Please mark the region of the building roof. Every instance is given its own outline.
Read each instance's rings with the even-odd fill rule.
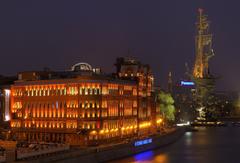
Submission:
[[[47,79],[33,80],[27,81],[21,80],[15,81],[15,85],[21,86],[22,85],[27,85],[52,84],[59,84],[74,83],[85,82],[94,83],[98,82],[99,83],[105,83],[103,82],[111,83],[124,84],[128,84],[132,85],[137,83],[137,81],[135,80],[127,80],[119,79],[113,76],[101,75],[82,75],[78,73],[74,74],[70,73],[70,75],[67,75],[69,72],[58,72],[58,76],[54,76],[51,78]],[[64,73],[68,73],[66,74]],[[67,76],[64,76],[65,75]]]

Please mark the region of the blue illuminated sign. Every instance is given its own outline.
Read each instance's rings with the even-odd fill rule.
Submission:
[[[150,138],[142,140],[140,140],[135,142],[134,144],[135,148],[137,146],[142,146],[143,145],[152,143],[152,139]]]
[[[184,86],[194,86],[195,85],[194,82],[181,81],[181,85]]]

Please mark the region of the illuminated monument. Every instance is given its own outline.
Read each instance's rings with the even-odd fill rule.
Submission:
[[[207,16],[203,14],[203,10],[199,8],[199,13],[198,20],[196,24],[197,28],[197,34],[195,38],[195,64],[194,64],[192,77],[196,85],[196,98],[198,102],[199,105],[197,110],[199,111],[199,116],[196,118],[199,120],[205,120],[206,118],[206,113],[208,110],[208,105],[212,95],[214,89],[215,83],[215,78],[211,75],[209,67],[209,59],[213,57],[214,53],[212,47],[212,34],[209,33],[210,22],[208,21]]]

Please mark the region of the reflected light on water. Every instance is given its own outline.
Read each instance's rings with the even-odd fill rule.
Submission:
[[[192,132],[187,132],[184,134],[188,137],[192,136]]]
[[[166,147],[157,149],[153,151],[150,151],[126,158],[120,161],[122,163],[170,163],[216,163],[236,163],[240,162],[239,159],[239,152],[240,142],[239,138],[240,134],[240,129],[236,127],[225,127],[219,128],[221,127],[209,128],[199,128],[197,132],[187,132],[178,140],[174,143]]]
[[[192,143],[192,132],[186,132],[185,135],[186,139],[185,139],[187,147],[188,145],[189,147]]]
[[[168,157],[168,155],[166,154],[159,154],[161,155],[157,155],[154,160],[154,163],[156,162],[157,163],[168,163],[169,162]]]
[[[142,162],[142,163],[153,159],[154,154],[153,151],[149,151],[141,153],[135,155],[134,158],[135,162]]]
[[[158,163],[167,163],[169,162],[168,157],[168,155],[163,153],[162,154],[154,155],[154,152],[152,151],[149,151],[145,152],[135,155],[134,160],[135,160],[134,163],[147,163],[151,162]]]

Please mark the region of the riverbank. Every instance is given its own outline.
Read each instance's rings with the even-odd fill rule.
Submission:
[[[127,143],[123,144],[116,144],[111,146],[107,146],[103,148],[96,148],[98,147],[79,150],[73,150],[69,152],[63,153],[57,155],[49,156],[43,158],[39,158],[36,160],[29,160],[30,163],[31,162],[56,162],[63,163],[69,162],[73,163],[78,162],[105,162],[123,158],[126,157],[142,152],[166,146],[178,140],[185,132],[185,128],[177,128],[176,130],[168,134],[164,135],[156,135],[148,138],[144,140],[135,141],[131,141]],[[29,161],[24,161],[24,162],[28,162]]]
[[[195,121],[197,122],[193,122],[192,121],[191,126],[196,127],[194,126],[199,127],[224,127],[228,125],[224,122],[216,121]]]

